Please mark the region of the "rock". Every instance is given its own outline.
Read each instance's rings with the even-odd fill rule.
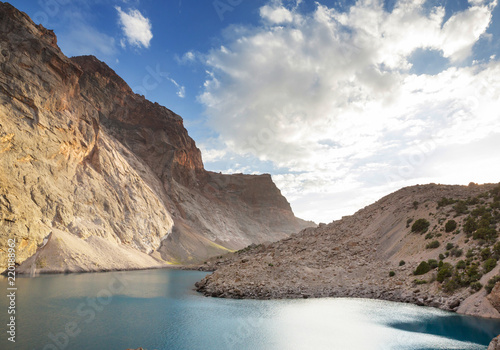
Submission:
[[[487,297],[492,306],[498,311],[500,312],[500,282],[497,282],[491,292]]]
[[[494,338],[489,345],[487,350],[500,350],[500,336]]]
[[[164,266],[168,263],[202,262],[208,257],[239,249],[251,244],[278,240],[313,224],[296,218],[287,201],[273,183],[270,175],[223,175],[204,170],[200,151],[183,126],[182,118],[170,110],[133,93],[129,86],[107,65],[90,55],[68,59],[59,49],[55,35],[9,4],[0,2],[0,184],[0,269],[7,268],[7,238],[16,238],[19,272],[93,271]]]

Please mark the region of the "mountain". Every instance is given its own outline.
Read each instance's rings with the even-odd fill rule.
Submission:
[[[201,261],[211,256],[242,248],[250,244],[275,241],[314,224],[296,218],[287,201],[273,183],[270,175],[225,175],[205,171],[200,151],[183,126],[183,119],[173,112],[136,94],[109,66],[92,56],[68,58],[58,48],[56,35],[7,3],[0,2],[0,222],[0,268],[5,269],[7,265],[8,238],[16,238],[17,272],[36,272],[91,271],[144,268]]]
[[[500,221],[500,185],[477,185],[472,183],[468,186],[420,185],[404,188],[379,200],[354,214],[328,224],[321,224],[316,228],[308,228],[278,242],[252,246],[221,258],[209,260],[201,269],[217,271],[197,283],[197,289],[207,295],[219,297],[264,299],[273,298],[344,297],[360,297],[382,299],[425,305],[472,315],[500,318],[500,283],[496,286],[499,277],[500,244],[497,240]]]

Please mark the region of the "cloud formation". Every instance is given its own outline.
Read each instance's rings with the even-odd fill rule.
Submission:
[[[150,46],[150,42],[153,37],[151,24],[149,19],[145,17],[136,9],[131,9],[127,12],[123,11],[120,7],[116,6],[115,9],[117,10],[119,17],[119,24],[121,25],[126,41],[132,46],[148,48]],[[125,46],[125,41],[122,39],[121,45]]]
[[[497,1],[470,1],[469,7],[446,18],[444,7],[425,8],[424,0],[399,0],[389,13],[380,1],[359,1],[344,12],[318,4],[313,12],[305,14],[274,1],[260,9],[263,26],[256,28],[240,28],[236,37],[208,54],[205,62],[210,71],[199,100],[205,105],[209,123],[230,151],[240,155],[249,154],[289,170],[273,177],[293,202],[313,193],[332,196],[347,191],[357,198],[350,207],[357,209],[364,190],[370,189],[370,200],[406,184],[451,179],[440,175],[439,170],[425,167],[436,152],[451,145],[479,145],[479,141],[500,133],[500,121],[498,117],[500,85],[500,64],[496,59],[467,64],[474,45],[486,33]],[[449,62],[438,74],[411,74],[412,54],[417,50],[436,52]],[[481,181],[473,171],[462,171],[462,180],[468,175],[471,181]]]

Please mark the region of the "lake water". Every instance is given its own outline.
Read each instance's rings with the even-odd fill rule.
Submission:
[[[3,330],[0,341],[0,349],[20,349],[123,350],[142,346],[149,350],[206,349],[336,349],[343,350],[398,349],[485,349],[490,340],[500,333],[500,322],[457,315],[429,308],[381,301],[342,298],[338,299],[278,300],[273,301],[231,300],[204,297],[193,290],[193,285],[206,274],[201,272],[173,270],[153,270],[147,271],[60,275],[46,275],[35,278],[17,278],[17,331],[15,344],[7,341],[6,329],[8,300],[4,296],[0,302]],[[6,292],[6,280],[2,276],[1,285]]]

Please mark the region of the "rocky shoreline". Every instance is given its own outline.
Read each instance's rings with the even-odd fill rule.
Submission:
[[[198,269],[214,272],[196,284],[196,290],[207,296],[226,298],[271,299],[294,298],[345,297],[378,299],[433,307],[462,314],[490,318],[500,318],[500,286],[493,288],[492,282],[500,272],[494,241],[479,240],[475,235],[464,232],[467,224],[473,216],[488,211],[484,208],[497,206],[496,187],[492,185],[448,186],[432,184],[405,188],[390,195],[348,217],[314,228],[306,229],[283,240],[268,244],[250,246],[238,252],[208,260]],[[428,230],[414,233],[411,223],[421,220],[427,222]],[[454,220],[457,228],[445,231],[445,223]],[[466,208],[461,213],[453,203],[463,203]],[[494,227],[499,224],[492,219],[489,232],[496,232]],[[417,268],[424,262],[427,270],[417,273]],[[441,201],[452,196],[458,199]]]

